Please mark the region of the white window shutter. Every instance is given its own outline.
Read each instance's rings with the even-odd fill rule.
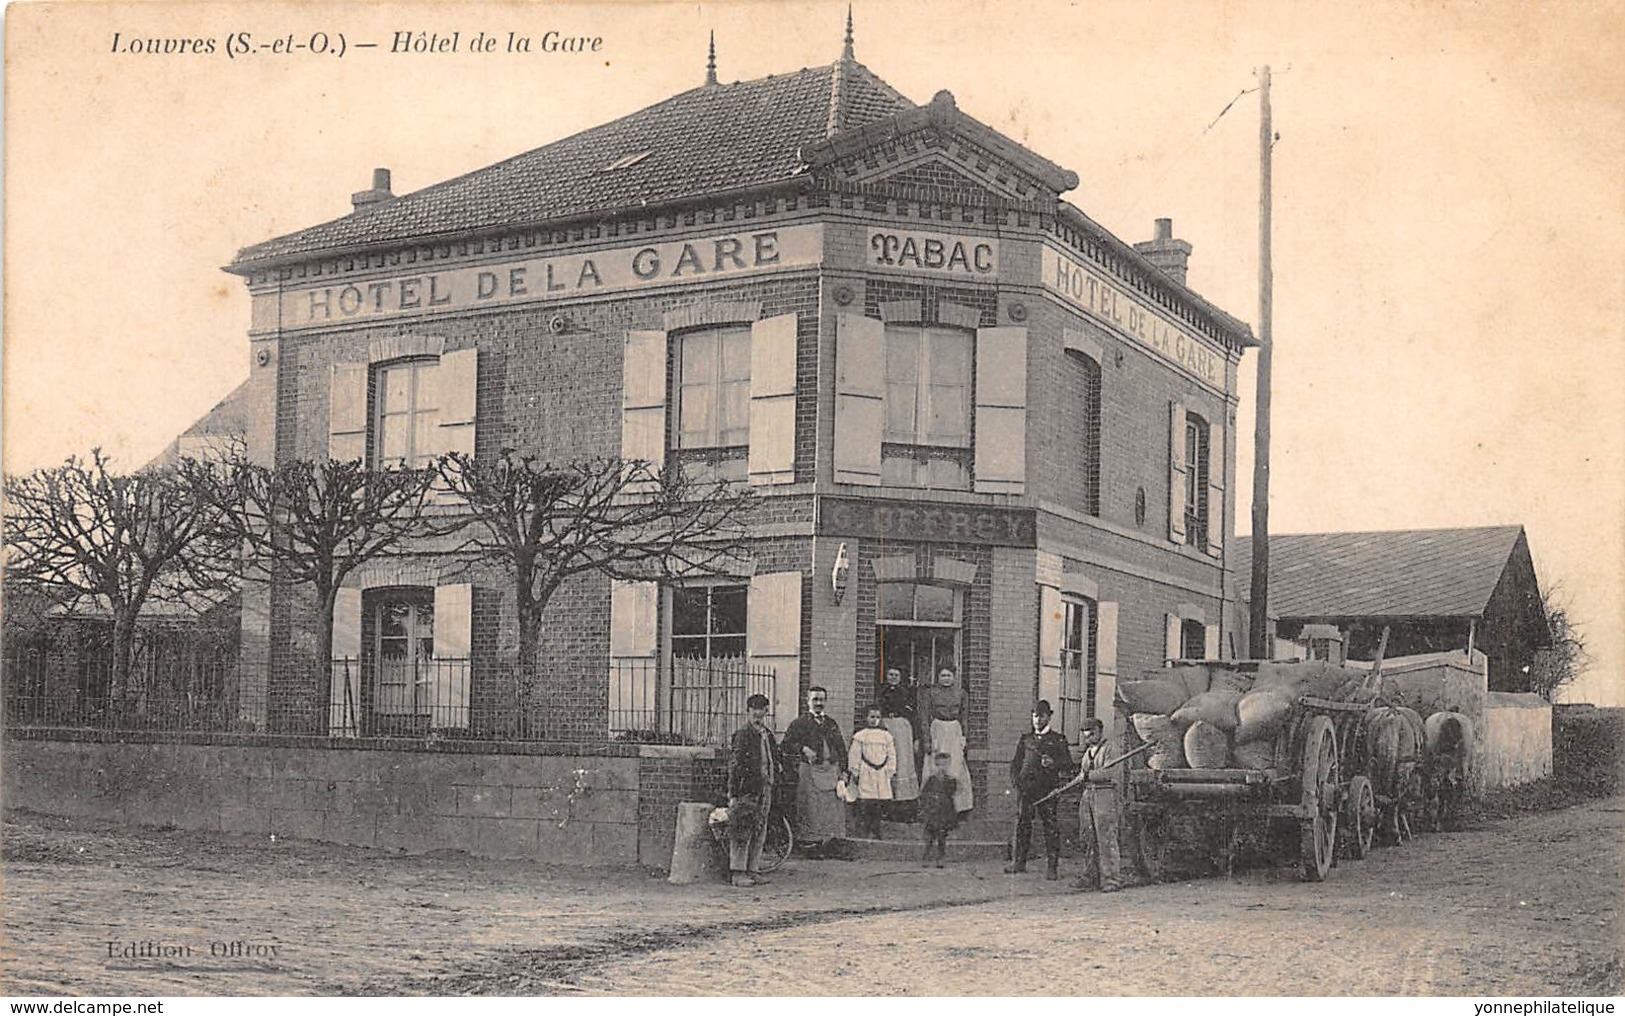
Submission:
[[[1210,660],[1216,660],[1221,658],[1221,636],[1220,625],[1216,624],[1204,625],[1204,658]]]
[[[1169,523],[1168,537],[1171,542],[1184,543],[1186,534],[1185,517],[1185,477],[1188,466],[1185,460],[1186,444],[1186,411],[1184,406],[1176,400],[1170,403],[1169,453],[1169,484],[1168,501]]]
[[[1118,666],[1117,654],[1118,640],[1119,603],[1099,600],[1096,607],[1096,636],[1095,669],[1096,685],[1095,714],[1106,722],[1106,734],[1111,737],[1118,733],[1114,705]]]
[[[794,482],[795,382],[797,315],[792,313],[754,322],[752,326],[751,364],[750,439],[748,458],[749,481],[757,485],[789,483]]]
[[[365,363],[336,363],[331,366],[328,458],[338,461],[366,460],[367,454],[369,366]]]
[[[355,588],[341,588],[337,591],[333,615],[330,702],[329,737],[353,737],[359,735],[359,712],[361,700],[362,610],[362,590]]]
[[[1048,700],[1058,715],[1061,710],[1062,674],[1061,656],[1064,616],[1064,609],[1060,591],[1054,587],[1039,585],[1039,666],[1037,698]]]
[[[610,668],[608,694],[609,730],[649,729],[655,723],[658,680],[656,660],[659,587],[655,582],[614,580],[611,587],[610,644]]]
[[[751,578],[747,599],[747,643],[748,663],[751,670],[771,668],[775,675],[771,687],[760,690],[770,698],[770,721],[774,729],[782,730],[796,713],[799,705],[799,684],[802,572],[793,571],[755,575]],[[840,716],[839,705],[831,700],[831,713]]]
[[[469,583],[436,586],[434,596],[434,696],[431,706],[430,727],[435,728],[466,728],[469,724],[469,707],[472,670],[471,652],[473,587]]]
[[[1211,424],[1209,432],[1208,475],[1208,526],[1206,551],[1209,555],[1217,557],[1222,554],[1226,532],[1224,484],[1227,459],[1224,441],[1224,427],[1220,424]]]
[[[881,448],[884,414],[885,368],[885,332],[883,322],[856,314],[837,314],[837,380],[834,427],[834,478],[836,482],[875,486],[881,483]]]
[[[475,438],[478,368],[478,349],[470,348],[444,354],[440,360],[438,374],[440,421],[440,451],[445,453],[458,452],[471,457],[475,454]]]
[[[1181,648],[1182,620],[1177,614],[1166,614],[1165,619],[1165,648],[1164,659],[1169,661],[1181,658]]]
[[[663,469],[666,449],[667,359],[667,337],[664,331],[633,331],[626,333],[623,363],[623,417],[621,457],[625,460],[645,460],[656,470]]]
[[[1025,488],[1027,365],[1027,329],[1023,327],[979,328],[976,339],[975,440],[975,488],[976,492],[1022,494]]]

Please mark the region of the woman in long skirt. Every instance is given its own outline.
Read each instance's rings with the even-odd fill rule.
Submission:
[[[911,802],[918,799],[920,786],[915,758],[917,744],[916,723],[916,690],[911,682],[905,682],[900,669],[893,667],[887,669],[877,696],[884,726],[892,735],[896,750],[896,771],[893,778],[892,799],[901,802]]]
[[[957,783],[954,797],[956,809],[961,815],[971,810],[974,804],[970,778],[965,760],[965,721],[967,698],[955,672],[951,667],[943,667],[938,672],[936,682],[920,689],[918,712],[921,722],[928,725],[927,757],[938,751],[946,751],[950,758],[948,773]]]

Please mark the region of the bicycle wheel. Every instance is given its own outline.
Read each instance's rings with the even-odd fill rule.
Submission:
[[[793,832],[788,818],[782,815],[769,818],[769,826],[759,862],[759,870],[764,873],[774,871],[780,867],[793,849],[794,841]]]

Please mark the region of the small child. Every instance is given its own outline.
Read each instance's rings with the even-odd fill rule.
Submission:
[[[856,806],[860,827],[876,840],[882,839],[881,825],[883,809],[893,796],[892,781],[897,769],[898,752],[891,732],[884,726],[880,707],[872,707],[867,710],[866,727],[855,732],[850,745],[848,767],[857,792]]]
[[[921,861],[922,867],[930,864],[932,847],[936,848],[935,867],[943,867],[946,836],[959,822],[954,799],[958,781],[948,773],[952,756],[946,751],[938,751],[932,757],[930,775],[921,790],[918,808],[925,835],[925,843]]]

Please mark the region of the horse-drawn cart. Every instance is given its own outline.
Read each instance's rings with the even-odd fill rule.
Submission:
[[[1134,759],[1127,775],[1127,809],[1137,834],[1141,865],[1153,879],[1160,874],[1176,827],[1201,826],[1208,841],[1231,853],[1242,835],[1249,833],[1266,838],[1295,832],[1302,872],[1309,881],[1323,880],[1340,852],[1361,859],[1370,851],[1377,825],[1379,788],[1373,785],[1367,728],[1378,708],[1364,672],[1309,663],[1303,667],[1299,681],[1279,680],[1280,715],[1269,735],[1255,739],[1253,749],[1244,753],[1238,744],[1224,766],[1158,765],[1158,755]],[[1209,662],[1196,665],[1213,675],[1222,674],[1242,700],[1261,664],[1240,662]],[[1124,723],[1130,748],[1140,743],[1135,723]],[[1252,764],[1236,764],[1241,755]]]

